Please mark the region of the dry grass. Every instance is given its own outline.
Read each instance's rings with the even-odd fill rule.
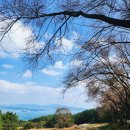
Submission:
[[[71,127],[69,128],[65,128],[61,129],[55,128],[48,128],[36,129],[30,129],[33,130],[78,130],[78,128],[76,127]]]
[[[102,124],[84,124],[77,126],[72,126],[74,127],[60,129],[56,128],[49,128],[35,129],[30,129],[33,130],[84,130],[91,129],[95,129],[99,127],[102,127],[107,125],[109,124],[106,123]]]
[[[95,124],[85,124],[79,125],[80,128],[84,127],[89,128],[95,128],[102,127],[108,125],[108,123],[99,123]]]

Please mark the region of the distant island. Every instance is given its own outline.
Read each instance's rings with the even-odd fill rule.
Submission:
[[[80,108],[68,106],[66,106],[58,104],[43,105],[29,104],[19,104],[14,105],[0,105],[0,110],[3,112],[8,112],[6,111],[12,112],[17,114],[19,118],[19,120],[25,120],[25,121],[35,118],[42,116],[44,116],[54,114],[54,112],[55,112],[57,108],[62,107],[64,107],[70,109],[70,111],[74,114],[75,114],[84,110],[85,110],[84,108]]]

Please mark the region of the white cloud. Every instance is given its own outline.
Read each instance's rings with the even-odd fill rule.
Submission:
[[[27,70],[23,75],[24,78],[28,78],[32,77],[32,72],[29,70]]]
[[[85,102],[86,98],[86,96],[87,95],[83,94],[84,89],[81,87],[74,88],[67,91],[63,99],[63,95],[62,92],[63,88],[57,88],[46,86],[41,86],[34,83],[23,83],[23,84],[11,82],[4,80],[0,80],[1,87],[0,88],[0,104],[20,104],[18,103],[25,104],[59,104],[73,106],[78,107],[91,108],[95,106],[91,103],[87,103]]]
[[[32,35],[32,30],[28,27],[23,24],[23,23],[19,21],[20,22],[15,23],[11,30],[8,33],[3,39],[1,43],[2,47],[9,53],[7,53],[4,51],[3,50],[1,47],[0,52],[0,57],[3,58],[5,57],[18,58],[20,57],[20,53],[21,53],[25,52],[23,51],[26,47],[26,42],[27,38],[31,35],[32,37],[33,33]]]
[[[55,63],[53,67],[56,69],[65,69],[66,66],[61,62],[63,61],[59,61]]]
[[[22,87],[22,85],[14,83],[9,82],[4,80],[0,80],[1,87],[0,88],[0,93],[7,94],[11,93],[9,94],[13,93],[16,93],[21,94],[25,93],[25,89],[26,88]]]
[[[70,52],[72,50],[73,46],[73,40],[66,39],[64,36],[62,39],[58,39],[57,37],[56,41],[55,41],[58,46],[61,46],[60,50],[61,49],[60,51],[66,53]]]
[[[44,68],[43,70],[42,68],[42,73],[50,76],[54,76],[61,75],[61,72],[59,72],[49,68]]]
[[[3,67],[7,69],[12,69],[13,67],[13,65],[9,64],[2,64],[2,68]]]
[[[66,66],[61,62],[63,61],[58,61],[52,66],[48,66],[48,67],[41,70],[42,73],[50,76],[54,76],[61,75],[62,74],[62,70],[66,68]]]

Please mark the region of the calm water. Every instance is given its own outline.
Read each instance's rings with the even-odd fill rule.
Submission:
[[[76,113],[80,112],[84,110],[83,108],[67,107],[59,105],[55,105],[55,104],[53,105],[2,105],[0,106],[0,110],[3,112],[8,112],[6,111],[12,112],[17,114],[20,120],[28,120],[38,117],[48,115],[54,114],[57,108],[63,107],[68,108],[69,108],[69,109],[73,114]]]
[[[17,114],[20,120],[28,120],[38,117],[48,115],[50,114],[54,114],[55,111],[51,111],[53,110],[47,112],[43,111],[36,111],[22,110],[15,110],[9,109],[5,109],[3,110],[2,111],[2,112],[6,112],[9,111]]]

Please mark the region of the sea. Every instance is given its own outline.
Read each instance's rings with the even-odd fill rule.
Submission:
[[[0,109],[2,113],[8,112],[12,112],[17,114],[20,121],[21,120],[25,121],[29,120],[39,117],[43,116],[50,115],[54,114],[57,108],[68,108],[72,114],[75,114],[80,112],[84,110],[84,108],[79,108],[75,107],[67,106],[56,104],[44,105],[28,104],[17,104],[13,105],[0,105]]]

